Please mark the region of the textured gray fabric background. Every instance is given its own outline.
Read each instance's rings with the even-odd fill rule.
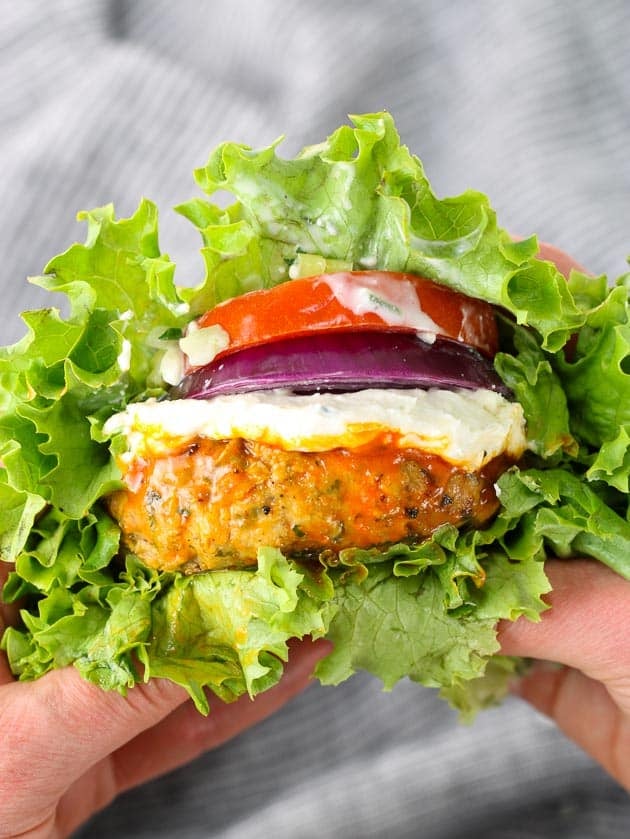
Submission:
[[[231,139],[259,145],[284,133],[286,154],[324,137],[351,113],[386,108],[394,114],[404,140],[422,159],[439,195],[474,187],[488,193],[503,225],[518,234],[535,233],[567,250],[594,273],[622,274],[630,245],[630,5],[624,2],[518,0],[358,2],[256,0],[134,0],[0,0],[0,277],[3,344],[23,334],[17,312],[41,303],[40,294],[23,279],[42,270],[46,260],[85,234],[75,221],[75,211],[113,201],[120,215],[130,214],[143,194],[162,207],[162,247],[178,261],[180,282],[196,279],[201,271],[196,235],[169,207],[196,194],[191,174],[219,140]],[[386,695],[372,678],[361,675],[337,689],[313,687],[279,715],[192,765],[123,797],[79,832],[80,837],[394,837],[525,839],[556,836],[593,839],[630,836],[630,802],[625,794],[551,725],[515,699],[480,717],[473,727],[462,727],[431,692],[405,682]]]

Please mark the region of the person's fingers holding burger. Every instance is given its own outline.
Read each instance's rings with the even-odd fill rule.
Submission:
[[[597,760],[621,783],[630,789],[630,635],[628,628],[630,609],[630,583],[598,563],[587,559],[549,560],[546,568],[553,590],[546,598],[551,608],[543,614],[539,623],[521,619],[515,622],[502,622],[498,631],[503,653],[535,659],[530,669],[514,686],[514,691],[543,713],[554,719],[562,730]]]

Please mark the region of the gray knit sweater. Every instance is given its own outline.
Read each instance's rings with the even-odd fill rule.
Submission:
[[[119,215],[129,215],[143,194],[161,206],[162,246],[177,262],[180,282],[198,279],[202,269],[195,232],[169,208],[197,193],[191,175],[216,143],[227,138],[258,146],[286,133],[286,153],[321,139],[352,113],[383,109],[392,111],[404,141],[421,159],[440,196],[474,187],[488,193],[503,226],[520,235],[534,233],[568,251],[593,272],[617,276],[625,270],[630,239],[630,6],[623,0],[512,0],[355,0],[177,0],[0,0],[0,280],[3,304],[2,344],[16,339],[24,331],[17,312],[41,304],[40,293],[23,279],[85,233],[75,222],[75,211],[114,201]],[[385,694],[374,679],[361,674],[338,688],[312,687],[277,716],[185,768],[123,796],[78,833],[86,837],[279,837],[425,837],[429,839],[569,837],[573,839],[613,839],[630,835],[630,801],[614,782],[545,720],[516,699],[480,716],[472,727],[463,727],[431,691],[406,682]]]

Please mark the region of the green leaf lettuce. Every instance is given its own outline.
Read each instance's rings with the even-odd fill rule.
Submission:
[[[207,277],[194,289],[175,284],[175,265],[159,248],[157,208],[145,199],[130,218],[117,219],[111,205],[80,214],[88,237],[51,260],[35,283],[70,301],[67,317],[54,308],[24,313],[25,337],[0,352],[0,560],[12,566],[2,597],[21,604],[22,625],[7,629],[1,642],[16,677],[30,680],[71,663],[98,685],[123,692],[141,679],[161,675],[185,686],[201,711],[208,711],[208,690],[226,701],[269,688],[279,680],[291,638],[327,636],[336,646],[316,671],[323,683],[336,684],[361,668],[377,675],[388,689],[403,677],[434,687],[466,717],[502,696],[518,663],[497,655],[496,626],[498,620],[539,619],[549,587],[543,565],[546,556],[588,554],[630,579],[630,530],[627,499],[630,464],[630,342],[627,283],[573,274],[568,283],[551,263],[536,259],[536,238],[515,242],[500,228],[486,196],[474,191],[443,199],[433,193],[420,161],[401,144],[390,114],[357,115],[320,144],[306,148],[291,160],[277,156],[278,142],[259,150],[231,142],[220,145],[194,176],[207,197],[197,197],[177,208],[200,231]],[[103,422],[133,401],[165,393],[159,361],[191,318],[228,297],[288,281],[297,265],[310,259],[327,266],[415,272],[502,308],[502,343],[495,367],[524,408],[528,429],[528,458],[498,481],[502,509],[489,527],[476,532],[441,528],[422,544],[343,552],[336,567],[284,556],[272,546],[260,548],[258,568],[185,575],[148,569],[133,555],[121,556],[119,529],[102,504],[104,496],[123,485]],[[227,190],[235,199],[223,208],[207,199]]]

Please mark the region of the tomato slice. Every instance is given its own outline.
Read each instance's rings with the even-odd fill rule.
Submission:
[[[379,271],[351,271],[291,280],[269,289],[255,291],[223,301],[198,319],[198,328],[221,326],[229,335],[229,346],[216,356],[279,339],[329,331],[352,331],[364,329],[402,330],[443,336],[460,341],[474,347],[487,356],[493,357],[498,348],[498,336],[494,310],[490,304],[471,298],[428,280],[411,274]]]

